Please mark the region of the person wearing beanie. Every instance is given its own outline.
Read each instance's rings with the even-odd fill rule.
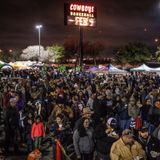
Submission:
[[[108,135],[108,136],[113,137],[117,139],[119,138],[118,127],[118,123],[116,119],[112,117],[107,120],[107,125],[106,123],[107,127],[106,132]]]

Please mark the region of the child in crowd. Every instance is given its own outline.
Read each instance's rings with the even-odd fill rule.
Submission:
[[[34,142],[34,148],[36,149],[40,149],[41,145],[42,139],[45,135],[45,131],[43,123],[41,120],[41,117],[39,116],[37,116],[34,123],[33,123],[32,127],[31,136]]]

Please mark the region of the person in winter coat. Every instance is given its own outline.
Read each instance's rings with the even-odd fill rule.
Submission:
[[[120,105],[118,105],[115,109],[119,119],[119,125],[121,130],[128,129],[130,125],[130,116],[128,114],[128,107],[127,98],[126,97],[122,97],[122,103],[121,101]]]
[[[70,122],[65,121],[65,116],[61,114],[58,114],[55,119],[55,122],[51,124],[50,129],[51,134],[53,138],[52,141],[53,153],[53,157],[55,157],[56,153],[56,140],[58,139],[63,147],[64,147],[65,150],[67,146],[67,144],[71,144],[72,141],[71,130],[69,123]]]
[[[44,126],[42,121],[41,123],[41,117],[39,116],[37,116],[35,121],[32,126],[31,135],[32,138],[34,142],[34,145],[35,149],[40,149],[41,145],[42,139],[45,135],[45,131]]]
[[[32,118],[28,117],[27,116],[27,120],[25,121],[27,121],[25,125],[25,134],[26,136],[27,150],[29,154],[33,149],[33,141],[31,136],[31,132],[30,134],[32,128],[32,124],[33,122]]]
[[[141,115],[143,122],[145,122],[149,123],[152,118],[152,113],[153,107],[151,103],[151,100],[150,99],[146,99],[145,102],[145,104],[141,107],[140,111],[141,109]]]
[[[81,122],[83,118],[86,118],[90,120],[90,124],[90,125],[94,125],[92,124],[91,123],[93,122],[92,118],[93,111],[90,111],[92,110],[88,107],[84,107],[82,110],[82,114],[80,118],[76,121],[74,125],[75,125],[73,130],[75,131],[77,129]],[[92,122],[91,122],[91,121],[92,121]]]
[[[19,151],[18,146],[18,136],[19,120],[19,114],[17,109],[16,108],[16,100],[13,98],[11,98],[9,102],[10,104],[11,105],[7,108],[6,112],[5,125],[6,136],[5,134],[5,150],[7,154],[9,152],[9,148],[12,144],[14,148],[14,153],[18,152]]]
[[[52,136],[56,138],[57,139],[59,139],[62,144],[65,144],[68,139],[68,135],[70,132],[70,127],[69,122],[65,121],[64,119],[65,119],[63,115],[62,114],[58,114],[55,119],[55,122],[51,124],[50,130],[52,134]]]
[[[87,102],[87,106],[92,110],[93,110],[93,103],[95,99],[96,95],[97,94],[92,94],[89,98]]]
[[[107,101],[103,98],[105,97],[100,95],[101,96],[98,96],[96,94],[96,96],[93,103],[93,110],[96,115],[96,116],[101,117],[105,117],[107,113],[107,111],[108,107],[107,109],[105,102]]]
[[[93,128],[90,127],[90,123],[89,119],[85,118],[83,118],[80,125],[79,124],[78,129],[75,130],[73,136],[73,140],[74,148],[76,153],[77,159],[84,160],[92,160],[93,158],[94,145],[93,136]]]
[[[97,157],[101,159],[102,160],[110,160],[110,150],[112,145],[119,137],[119,136],[116,129],[117,123],[116,119],[111,117],[111,118],[108,119],[106,124],[102,124],[96,127],[95,132],[95,148],[97,153]]]
[[[148,129],[148,127],[144,126],[139,130],[138,137],[137,141],[142,145],[142,146],[145,151],[147,156],[147,160],[156,160],[160,158],[160,141],[156,138],[150,135]]]
[[[122,132],[122,137],[120,139],[113,143],[113,144],[111,148],[110,154],[111,160],[146,160],[146,157],[145,152],[142,148],[142,147],[138,142],[133,139],[133,135],[131,130],[127,129]]]
[[[24,95],[23,97],[22,93],[16,93],[16,96],[15,97],[17,101],[16,106],[17,110],[19,111],[23,110],[25,102],[24,97],[23,99]]]
[[[152,134],[152,135],[160,141],[160,125],[157,126],[159,127],[156,127]]]
[[[131,118],[135,119],[139,114],[140,113],[140,109],[138,105],[137,104],[135,99],[131,97],[128,105],[128,114]]]

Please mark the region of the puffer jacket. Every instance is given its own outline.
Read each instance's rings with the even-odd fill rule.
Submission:
[[[45,134],[45,131],[44,126],[42,122],[36,123],[37,122],[33,123],[32,127],[31,136],[33,140],[35,137],[42,137],[43,136],[44,138]]]
[[[93,152],[94,148],[93,134],[93,130],[92,128],[88,128],[86,132],[87,134],[86,136],[82,137],[79,136],[79,133],[77,129],[74,131],[73,138],[74,148],[77,156],[79,156],[84,153],[88,154]]]

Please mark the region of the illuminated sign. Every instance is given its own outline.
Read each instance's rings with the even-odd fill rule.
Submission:
[[[65,25],[69,25],[84,26],[94,26],[92,27],[96,26],[97,12],[97,11],[96,7],[92,5],[88,5],[72,3],[65,3],[64,8],[64,17]]]

